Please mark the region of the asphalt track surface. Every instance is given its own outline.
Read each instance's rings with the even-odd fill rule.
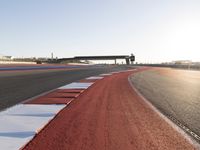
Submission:
[[[12,69],[4,71],[0,71],[0,110],[2,110],[6,108],[21,102],[35,96],[47,91],[54,89],[65,84],[85,78],[91,76],[112,71],[127,69],[127,67],[125,66],[117,67],[119,66],[105,66],[81,67],[81,66],[74,68],[65,68],[59,69],[61,68],[48,69],[50,68],[37,69],[31,70],[33,69],[29,66],[28,65],[29,69],[25,70],[19,70],[19,66],[16,70],[16,65],[14,69],[13,66]],[[4,66],[7,68],[12,67],[10,66]]]
[[[187,140],[183,138],[181,134],[177,132],[146,103],[133,89],[128,80],[128,76],[133,72],[127,72],[125,73],[121,73],[108,76],[101,80],[94,83],[94,85],[85,91],[77,98],[70,103],[70,105],[65,108],[42,130],[36,136],[30,143],[24,147],[24,150],[41,150],[45,149],[52,150],[62,149],[79,150],[154,150],[191,150],[195,149]]]
[[[81,68],[79,67],[84,68],[93,67],[93,65],[90,66],[86,65],[80,65],[82,66],[78,65],[51,65],[45,64],[47,65],[0,65],[0,71],[17,71],[15,70],[20,71],[20,70],[22,71],[33,70],[37,70],[52,69],[66,69]]]
[[[164,114],[168,117],[178,125],[190,135],[200,143],[200,84],[200,71],[192,71],[173,69],[167,69],[155,68],[147,71],[136,74],[131,78],[135,86],[140,92],[145,97]]]

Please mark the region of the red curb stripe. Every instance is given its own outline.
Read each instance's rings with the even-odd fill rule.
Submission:
[[[28,102],[25,104],[67,104],[73,100],[73,98],[37,98],[39,99],[35,99]]]
[[[71,101],[75,98],[77,98],[80,94],[81,92],[82,94],[83,90],[63,90],[58,89],[54,91],[41,96],[26,102],[24,103],[27,104],[66,104],[70,101]]]
[[[41,131],[49,124],[51,123],[49,122],[52,122],[57,115],[68,106],[71,102],[70,100],[65,107],[57,112],[57,114],[55,114],[55,116],[51,119],[44,125],[39,129],[36,131],[36,133],[32,139],[23,145],[22,146],[19,150],[23,150],[26,146],[29,142],[30,144],[30,141],[34,140]]]
[[[78,93],[79,94],[75,93],[63,93],[57,92],[53,92],[51,93],[50,93],[44,96],[44,98],[73,98],[77,96],[78,95],[80,94]]]

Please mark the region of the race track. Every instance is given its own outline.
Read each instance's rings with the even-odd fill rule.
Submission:
[[[127,67],[125,66],[118,67],[116,66],[92,66],[87,67],[83,66],[66,67],[64,68],[60,66],[42,66],[42,68],[34,66],[23,66],[23,67],[27,69],[22,70],[22,66],[7,66],[1,66],[0,77],[0,110],[11,106],[21,102],[42,93],[56,88],[65,84],[85,78],[90,76],[108,72],[113,71],[127,69]],[[7,68],[3,70],[2,68]]]
[[[184,70],[173,69],[159,68],[153,68],[153,69],[133,75],[132,78],[133,83],[136,87],[142,94],[148,100],[165,115],[184,130],[185,132],[189,134],[200,143],[200,71]]]

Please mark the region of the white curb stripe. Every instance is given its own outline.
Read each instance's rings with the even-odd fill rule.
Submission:
[[[120,73],[116,71],[114,72],[110,72],[113,74]]]
[[[100,74],[100,76],[109,76],[113,74],[109,73],[107,74]]]
[[[10,150],[14,150],[19,149],[33,138],[39,129],[40,130],[42,126],[43,127],[52,119],[53,119],[56,114],[67,105],[40,105],[24,104],[20,104],[15,106],[14,106],[0,113],[0,141],[1,149]]]
[[[92,76],[94,77],[89,77],[85,79],[90,80],[97,80],[95,79],[99,80],[97,79],[103,79],[105,77],[96,76]]]
[[[78,82],[74,82],[70,84],[68,84],[57,89],[86,89],[92,85],[94,83],[92,82],[86,83]]]

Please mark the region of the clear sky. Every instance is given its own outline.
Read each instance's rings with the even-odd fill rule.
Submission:
[[[62,57],[69,57],[79,55],[105,55],[128,54],[135,53],[138,62],[156,62],[186,59],[196,61],[200,61],[200,0],[0,0],[0,54],[16,56],[17,57],[45,56],[50,57],[50,53],[53,52],[55,56]]]

